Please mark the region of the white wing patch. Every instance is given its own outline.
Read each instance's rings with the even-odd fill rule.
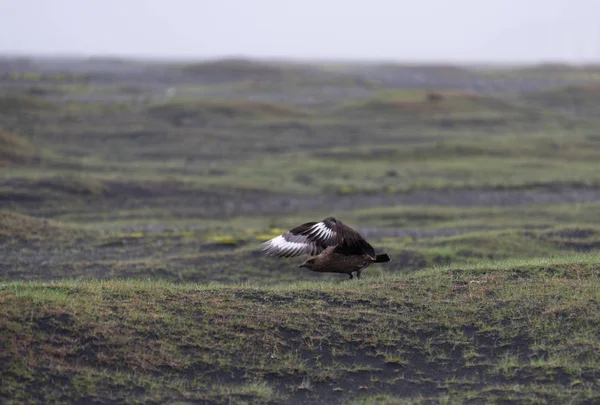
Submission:
[[[309,229],[311,230],[310,235],[316,239],[324,242],[329,240],[334,236],[334,232],[322,222],[318,222],[318,223],[314,225]]]
[[[313,225],[297,234],[291,232],[287,232],[281,235],[263,243],[264,248],[261,250],[269,256],[286,257],[293,257],[302,254],[307,254],[314,255],[318,254],[323,250],[324,246],[332,245],[337,235],[335,231],[329,227],[327,223],[321,221]]]
[[[304,253],[310,253],[314,250],[316,250],[312,243],[288,241],[281,235],[268,241],[263,243],[264,246],[263,251],[265,251],[267,255],[272,256],[276,256],[283,255],[288,257],[292,257]]]

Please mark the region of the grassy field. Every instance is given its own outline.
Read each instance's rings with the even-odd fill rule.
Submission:
[[[600,402],[600,296],[600,136],[598,68],[552,65],[495,69],[456,66],[281,63],[232,59],[210,62],[176,64],[94,59],[81,62],[63,61],[64,72],[35,63],[0,73],[0,403],[272,404],[595,403]],[[260,243],[304,222],[322,219],[332,214],[358,228],[379,251],[388,253],[393,261],[368,268],[360,281],[296,268],[304,258],[274,259],[260,254]]]
[[[598,381],[600,324],[598,254],[566,256],[560,259],[513,260],[472,266],[435,268],[404,276],[379,276],[355,283],[295,282],[267,287],[259,283],[240,285],[218,284],[174,284],[162,281],[12,282],[2,285],[1,310],[4,350],[2,395],[12,403],[24,401],[103,402],[122,401],[160,403],[167,401],[230,403],[330,402],[391,403],[410,396],[413,403],[505,402],[510,401],[565,403],[600,401]]]

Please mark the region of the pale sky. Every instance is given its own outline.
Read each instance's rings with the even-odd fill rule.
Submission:
[[[377,59],[404,61],[473,61],[478,62],[565,61],[572,62],[600,60],[600,0],[375,0],[363,1],[341,0],[5,0],[0,0],[0,53],[97,55],[146,57],[209,58],[229,56],[344,59]]]

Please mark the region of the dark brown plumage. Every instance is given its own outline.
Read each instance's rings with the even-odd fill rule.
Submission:
[[[349,274],[349,279],[353,278],[352,272],[356,272],[359,279],[363,270],[373,263],[389,262],[391,258],[386,254],[377,255],[371,245],[355,230],[349,227],[335,217],[329,217],[319,222],[308,222],[264,243],[263,251],[269,256],[282,257],[293,257],[303,254],[308,254],[314,257],[307,260],[299,266],[318,272],[328,272]]]

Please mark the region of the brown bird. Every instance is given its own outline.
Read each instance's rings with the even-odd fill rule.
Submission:
[[[355,230],[351,228],[335,217],[328,217],[319,222],[308,222],[264,243],[263,251],[269,256],[282,257],[293,257],[303,254],[308,254],[314,257],[308,259],[297,267],[304,267],[317,272],[328,272],[349,274],[349,279],[353,278],[353,271],[359,279],[363,270],[373,263],[390,262],[388,254],[376,254],[372,246]]]

